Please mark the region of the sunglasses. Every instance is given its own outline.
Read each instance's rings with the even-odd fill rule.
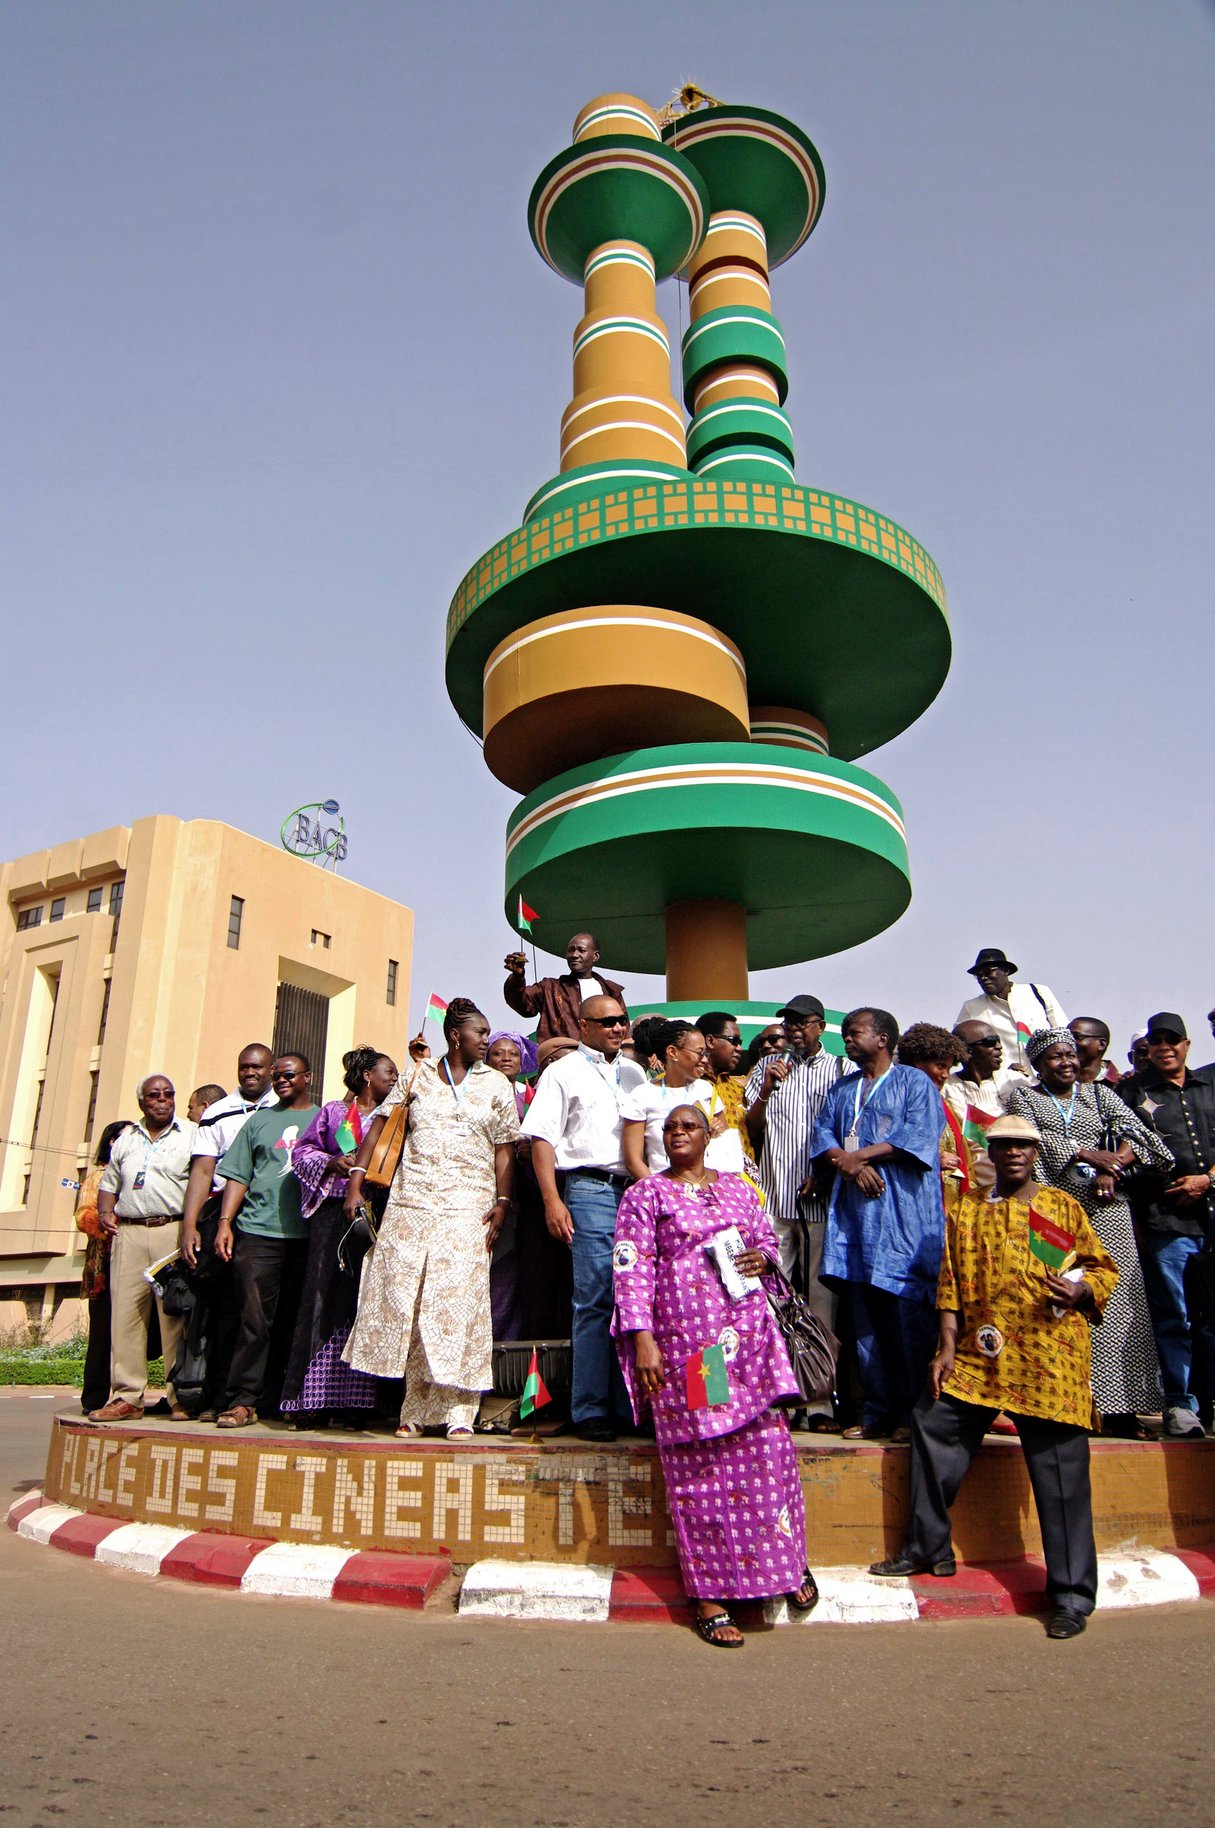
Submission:
[[[613,1016],[605,1018],[584,1018],[588,1021],[600,1026],[626,1029],[630,1026],[628,1017],[620,1016]]]
[[[990,1048],[995,1048],[1002,1045],[1000,1037],[993,1035],[991,1036],[978,1038],[969,1044],[973,1047]]]

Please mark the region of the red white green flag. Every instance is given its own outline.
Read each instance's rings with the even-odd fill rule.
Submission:
[[[995,1115],[986,1112],[973,1105],[968,1103],[964,1122],[962,1128],[962,1133],[967,1142],[983,1148],[987,1147],[987,1130],[996,1120]]]
[[[520,1419],[527,1419],[535,1410],[552,1400],[540,1374],[537,1350],[533,1347],[524,1388],[520,1404]]]
[[[686,1394],[689,1411],[727,1403],[730,1399],[729,1383],[723,1346],[719,1343],[704,1347],[689,1358],[686,1365]]]
[[[1034,1031],[1025,1021],[1018,1019],[1016,1023],[1016,1032],[1019,1045],[1023,1052],[1026,1044]]]
[[[448,1009],[448,1003],[432,992],[422,1021],[433,1020],[441,1025]]]
[[[531,934],[533,923],[539,920],[538,914],[524,900],[521,893],[518,898],[518,904],[516,924],[517,930],[521,933]]]
[[[1057,1273],[1069,1265],[1075,1254],[1076,1237],[1031,1208],[1028,1218],[1029,1230],[1029,1246],[1031,1253],[1049,1269]]]
[[[356,1152],[362,1142],[363,1130],[361,1115],[356,1100],[352,1100],[335,1133],[335,1137],[340,1153],[345,1154]]]

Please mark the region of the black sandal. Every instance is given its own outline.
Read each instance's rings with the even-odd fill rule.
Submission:
[[[708,1618],[702,1617],[697,1610],[697,1602],[692,1602],[693,1619],[696,1630],[705,1642],[716,1647],[727,1648],[743,1648],[744,1639],[740,1634],[732,1639],[721,1635],[724,1629],[737,1630],[737,1626],[728,1611],[724,1609]]]
[[[816,1580],[810,1570],[805,1568],[800,1588],[786,1596],[788,1607],[797,1613],[810,1613],[819,1602],[820,1594]],[[799,1596],[804,1592],[808,1592],[809,1596],[805,1601]]]

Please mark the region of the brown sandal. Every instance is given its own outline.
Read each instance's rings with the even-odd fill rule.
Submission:
[[[245,1427],[254,1424],[258,1419],[256,1409],[243,1405],[237,1405],[219,1415],[216,1422],[216,1427],[222,1429],[232,1429]]]

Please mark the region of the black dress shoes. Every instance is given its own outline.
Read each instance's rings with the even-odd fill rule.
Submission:
[[[1052,1612],[1046,1628],[1046,1634],[1050,1639],[1064,1640],[1079,1636],[1086,1628],[1086,1616],[1071,1609],[1059,1607]]]
[[[590,1442],[603,1443],[617,1440],[617,1431],[609,1420],[592,1420],[585,1423],[574,1425],[573,1432],[579,1438]]]
[[[956,1561],[952,1556],[932,1563],[917,1560],[903,1552],[895,1556],[871,1565],[868,1571],[872,1575],[884,1578],[904,1577],[919,1574],[929,1574],[941,1578],[953,1577],[956,1573]]]

